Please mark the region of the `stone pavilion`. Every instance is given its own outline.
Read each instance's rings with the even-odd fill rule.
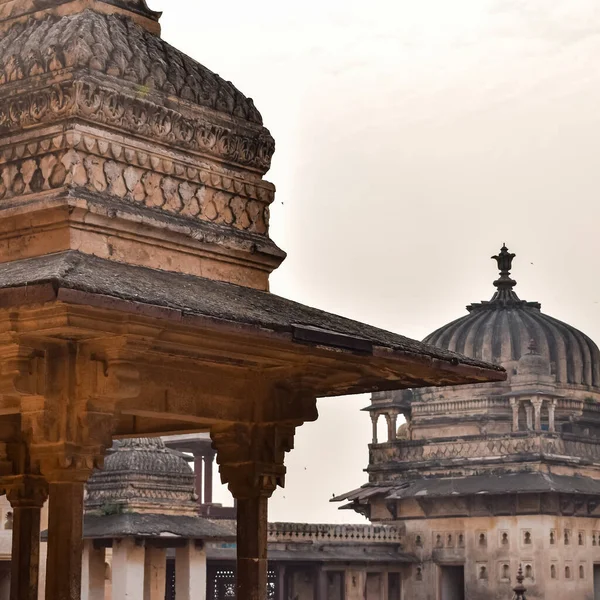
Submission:
[[[469,314],[433,332],[425,342],[504,366],[509,380],[472,386],[455,386],[445,389],[428,388],[374,394],[368,410],[375,426],[381,416],[388,421],[388,440],[378,440],[376,427],[370,448],[367,485],[340,498],[351,501],[346,507],[359,511],[375,523],[391,523],[405,527],[405,548],[420,558],[404,581],[408,599],[485,600],[510,597],[519,564],[522,568],[528,600],[558,600],[568,597],[584,600],[600,599],[600,353],[595,343],[575,328],[543,313],[539,303],[521,300],[514,290],[516,282],[509,276],[514,255],[504,246],[496,257],[501,275],[494,283],[496,291],[490,301],[469,305]],[[407,422],[396,430],[397,415],[403,415]]]
[[[267,587],[267,499],[285,477],[284,456],[292,447],[296,427],[317,418],[316,397],[429,386],[474,383],[505,379],[503,369],[308,307],[269,293],[269,275],[286,257],[269,236],[269,212],[276,188],[265,179],[275,144],[253,102],[230,83],[166,43],[160,36],[159,15],[142,0],[0,0],[0,483],[13,507],[11,599],[36,600],[38,593],[40,512],[49,495],[46,600],[80,599],[83,548],[82,525],[84,485],[94,468],[100,466],[113,438],[210,432],[221,474],[237,501],[237,595],[242,600],[264,598]]]

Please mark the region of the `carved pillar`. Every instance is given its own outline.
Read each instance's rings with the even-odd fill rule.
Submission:
[[[542,427],[541,426],[541,412],[543,401],[539,398],[533,398],[531,401],[533,406],[534,416],[534,427],[535,431],[541,431]]]
[[[533,430],[533,406],[529,404],[526,404],[525,406],[527,425],[527,430],[529,431]]]
[[[204,504],[212,504],[213,500],[213,467],[215,456],[214,452],[209,452],[204,455],[204,472],[205,470],[204,478]]]
[[[12,542],[10,600],[38,600],[40,540],[40,522],[41,510],[48,496],[48,486],[43,477],[28,475],[14,477],[7,487],[7,497],[13,510],[13,521]]]
[[[515,398],[511,398],[510,403],[512,411],[512,432],[519,432],[519,404]]]
[[[289,408],[302,415],[296,421],[260,423],[239,423],[214,427],[211,433],[223,482],[228,484],[230,491],[237,500],[237,600],[266,600],[267,582],[267,524],[268,500],[278,485],[283,487],[285,476],[284,455],[293,448],[294,429],[304,421],[316,419],[316,400],[312,398],[306,402],[301,398]],[[279,404],[283,406],[284,398]]]
[[[49,483],[49,515],[48,538],[48,551],[46,573],[46,600],[79,600],[81,593],[82,559],[83,549],[83,503],[84,481],[54,481]]]
[[[41,473],[49,485],[49,512],[46,581],[46,600],[79,600],[81,592],[83,542],[82,538],[84,485],[93,469],[101,463],[105,450],[111,445],[117,399],[136,397],[139,392],[139,374],[109,349],[94,350],[68,342],[59,343],[34,353],[18,346],[0,351],[0,393],[8,393],[20,399],[21,429],[33,472]],[[7,359],[7,351],[13,354]]]
[[[393,412],[386,413],[385,416],[387,424],[388,432],[388,442],[392,442],[396,440],[397,435],[397,421],[398,413],[391,411]]]
[[[381,416],[377,413],[371,413],[372,427],[372,443],[377,445],[378,441],[378,424],[379,416]]]
[[[549,420],[549,431],[554,432],[556,431],[555,418],[555,413],[557,401],[555,400],[550,401],[548,406]]]

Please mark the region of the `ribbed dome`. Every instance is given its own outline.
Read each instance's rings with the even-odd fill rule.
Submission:
[[[537,361],[537,354],[549,361],[557,383],[586,385],[596,387],[600,386],[600,352],[596,344],[587,336],[575,328],[541,312],[541,305],[536,302],[521,301],[513,290],[516,282],[509,277],[514,254],[510,254],[505,246],[496,258],[501,272],[498,280],[493,283],[498,290],[490,301],[470,305],[467,309],[469,314],[448,324],[426,337],[424,341],[441,348],[458,352],[467,356],[504,365],[533,354],[531,360]],[[536,349],[535,353],[531,352],[532,340]]]
[[[87,485],[86,508],[87,512],[122,512],[184,514],[194,515],[197,511],[194,483],[194,474],[184,457],[179,453],[166,447],[160,438],[136,438],[118,442],[114,451],[106,458],[103,469],[94,472]]]

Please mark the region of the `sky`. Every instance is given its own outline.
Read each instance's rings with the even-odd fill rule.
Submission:
[[[271,236],[290,256],[271,278],[272,292],[418,339],[465,313],[465,305],[491,297],[496,271],[491,258],[505,241],[517,256],[512,270],[522,299],[541,301],[544,312],[569,322],[600,342],[600,280],[597,276],[600,214],[600,69],[600,2],[594,0],[356,0],[252,1],[148,0],[152,9],[163,10],[163,37],[253,98],[278,146],[268,178],[279,189],[272,210]],[[365,483],[371,422],[360,410],[370,402],[364,397],[319,400],[320,420],[298,429],[295,449],[288,457],[288,485],[271,500],[270,520],[316,522],[364,522],[363,518],[327,502],[333,496]],[[229,503],[225,489],[218,489],[217,500]]]

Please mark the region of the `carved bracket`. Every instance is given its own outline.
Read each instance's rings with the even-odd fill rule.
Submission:
[[[284,487],[286,470],[284,464],[285,454],[293,449],[293,443],[296,427],[301,423],[253,424],[234,424],[214,426],[211,432],[214,447],[217,452],[217,461],[219,465],[222,482],[227,484],[234,497],[238,499],[261,497],[270,497],[278,486]]]

